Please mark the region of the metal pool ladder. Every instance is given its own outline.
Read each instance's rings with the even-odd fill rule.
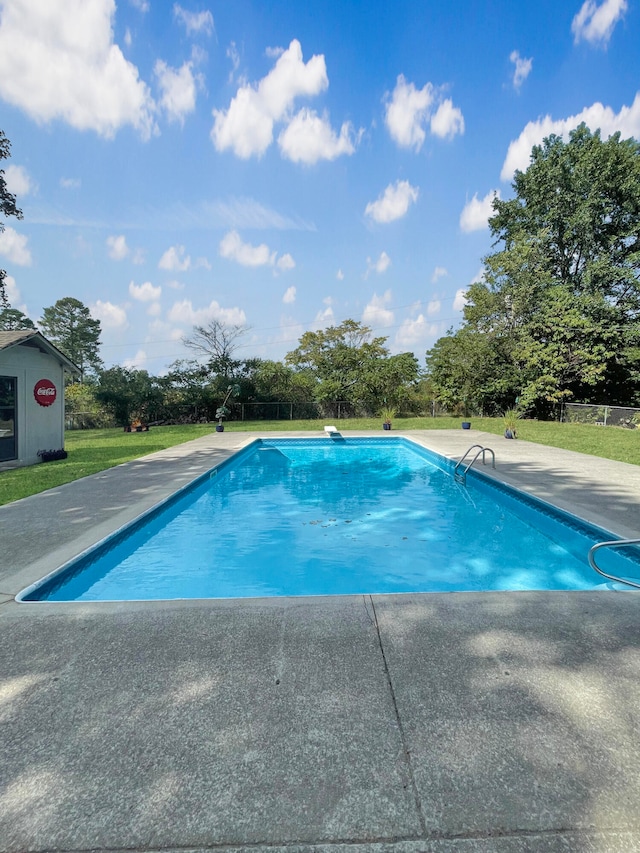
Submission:
[[[490,452],[492,459],[492,468],[495,469],[495,456],[494,452],[491,448],[483,446],[479,444],[475,444],[470,446],[461,459],[457,463],[454,469],[454,480],[459,483],[464,485],[466,482],[466,473],[481,454],[483,465],[486,464],[485,454]],[[471,452],[476,449],[478,449],[473,457],[462,471],[459,470]]]
[[[602,542],[592,546],[588,553],[588,562],[593,569],[602,576],[610,580],[628,585],[632,587],[640,589],[640,583],[638,583],[628,580],[606,573],[596,564],[594,554],[598,549],[606,547],[622,547],[640,544],[640,539],[628,539],[626,540],[614,540]]]

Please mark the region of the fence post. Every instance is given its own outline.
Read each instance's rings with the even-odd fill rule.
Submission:
[[[605,406],[604,409],[604,415],[603,424],[606,428],[608,415],[609,409],[609,407]]]

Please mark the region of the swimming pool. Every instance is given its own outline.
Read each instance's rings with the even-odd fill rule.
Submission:
[[[82,601],[459,591],[464,590],[589,589],[600,586],[602,581],[589,567],[585,558],[592,543],[616,537],[471,470],[464,486],[453,481],[452,462],[406,439],[386,437],[357,439],[260,439],[140,519],[17,596],[20,601]],[[611,551],[601,560],[604,568],[622,576],[639,577],[640,565],[634,558]]]

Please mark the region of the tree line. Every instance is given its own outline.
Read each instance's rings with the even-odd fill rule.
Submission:
[[[199,359],[185,359],[174,362],[165,376],[153,377],[143,370],[114,367],[98,372],[95,384],[70,388],[73,405],[86,406],[92,396],[120,424],[125,425],[135,417],[148,422],[212,421],[230,385],[238,386],[233,405],[254,404],[248,410],[250,418],[273,416],[274,404],[285,401],[295,405],[295,417],[338,416],[338,406],[346,403],[352,415],[376,415],[385,405],[416,413],[424,406],[422,383],[417,360],[413,354],[391,355],[383,338],[373,338],[371,329],[353,320],[318,332],[307,332],[301,337],[299,347],[280,361],[257,358],[236,358],[238,343],[249,330],[242,326],[228,326],[215,319],[206,326],[197,326],[183,342],[198,354]]]
[[[284,402],[295,404],[297,417],[337,416],[339,405],[351,415],[377,415],[383,407],[418,415],[426,405],[424,381],[413,353],[390,354],[385,337],[375,337],[370,328],[352,319],[320,331],[303,333],[297,348],[280,361],[257,358],[236,358],[239,344],[250,329],[213,320],[207,326],[196,326],[183,342],[197,357],[173,362],[165,376],[152,376],[145,370],[116,366],[105,369],[99,355],[101,323],[91,317],[88,307],[68,296],[45,309],[37,325],[45,336],[83,370],[83,381],[70,384],[66,390],[67,411],[82,426],[103,426],[112,422],[124,426],[137,419],[147,422],[178,422],[211,421],[230,384],[237,385],[240,392],[234,396],[234,406],[253,404],[252,415],[262,408],[262,415],[270,414],[269,404]],[[0,329],[36,329],[35,324],[17,309],[0,309]]]

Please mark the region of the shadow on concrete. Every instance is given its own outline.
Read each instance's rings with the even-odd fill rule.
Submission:
[[[413,596],[129,605],[34,607],[25,617],[0,619],[0,721],[3,742],[0,769],[0,850],[89,849],[201,849],[227,845],[380,845],[380,850],[489,851],[562,850],[627,851],[640,848],[640,744],[640,625],[637,593],[460,593]]]
[[[375,604],[385,654],[428,833],[459,836],[541,832],[562,834],[570,830],[614,832],[640,829],[640,748],[637,735],[640,724],[640,600],[637,593],[498,593],[384,597]]]

